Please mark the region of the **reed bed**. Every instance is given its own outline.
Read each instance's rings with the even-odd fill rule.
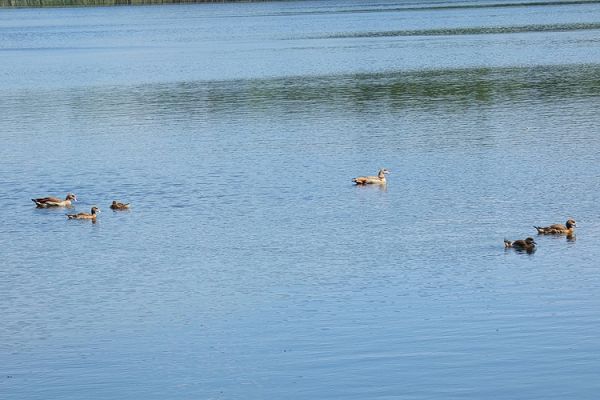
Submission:
[[[58,7],[81,6],[104,6],[129,5],[167,4],[188,3],[214,3],[237,2],[250,2],[254,0],[0,0],[0,7]]]

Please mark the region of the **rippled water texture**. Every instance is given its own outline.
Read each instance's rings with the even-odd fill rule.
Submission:
[[[0,399],[452,399],[595,399],[600,391],[600,270],[600,162],[600,2],[346,2],[330,1],[137,7],[0,10]],[[536,237],[538,249],[533,255],[504,250],[502,240],[535,236],[533,226],[563,222],[570,216],[578,221],[576,238]],[[36,210],[30,197],[77,193],[76,212],[98,205],[103,211],[96,223],[66,220],[65,210]],[[381,166],[392,170],[387,188],[351,186],[352,176],[376,173]],[[113,212],[107,207],[113,199],[133,203],[129,212]]]

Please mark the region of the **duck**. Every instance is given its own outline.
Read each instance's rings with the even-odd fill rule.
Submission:
[[[569,236],[573,235],[576,224],[576,220],[570,219],[566,221],[565,225],[559,224],[554,224],[546,227],[542,227],[534,226],[538,233],[539,234],[544,234],[557,235],[564,234]]]
[[[130,203],[123,203],[113,200],[112,204],[110,206],[111,209],[116,210],[125,210],[129,209],[130,205]]]
[[[56,197],[45,197],[41,198],[31,199],[36,205],[37,208],[60,207],[70,207],[72,202],[73,201],[77,201],[76,195],[68,192],[64,200]]]
[[[95,220],[97,216],[97,212],[98,213],[102,211],[95,206],[91,208],[91,213],[83,213],[71,214],[67,214],[68,219],[88,219]]]
[[[352,179],[352,182],[356,183],[356,185],[377,184],[382,185],[386,185],[386,179],[385,175],[390,173],[390,171],[382,167],[379,171],[377,176],[360,176]]]
[[[537,244],[533,238],[529,237],[527,237],[527,238],[523,240],[519,240],[511,241],[505,239],[504,244],[505,248],[514,248],[514,249],[523,251],[532,252],[535,250],[536,244]]]

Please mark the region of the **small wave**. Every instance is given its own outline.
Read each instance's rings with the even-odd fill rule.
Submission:
[[[575,23],[571,24],[545,24],[533,25],[511,26],[483,27],[442,28],[438,29],[409,30],[387,31],[366,32],[346,33],[329,35],[320,37],[321,38],[359,38],[382,37],[419,36],[443,36],[466,35],[501,34],[536,32],[557,32],[568,31],[591,30],[600,29],[600,23]]]
[[[600,0],[575,0],[573,1],[563,0],[557,1],[541,1],[507,2],[496,3],[460,4],[441,4],[437,3],[431,4],[418,4],[412,3],[399,7],[383,7],[361,8],[335,9],[299,11],[285,11],[274,14],[267,14],[273,16],[314,15],[329,14],[364,13],[402,12],[407,11],[413,12],[418,11],[444,10],[465,9],[502,8],[527,7],[541,7],[575,5],[596,4],[600,3]]]

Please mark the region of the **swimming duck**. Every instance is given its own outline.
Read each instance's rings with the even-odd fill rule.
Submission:
[[[90,219],[95,220],[97,216],[97,212],[98,213],[102,211],[95,206],[91,208],[91,213],[83,213],[71,214],[67,214],[68,219]]]
[[[125,210],[129,209],[130,205],[130,203],[123,203],[115,201],[114,200],[110,206],[111,209],[116,210]]]
[[[514,248],[517,250],[532,252],[535,250],[536,243],[533,238],[529,237],[527,239],[521,240],[510,241],[505,239],[504,244],[505,248]]]
[[[576,226],[576,221],[572,219],[567,220],[565,225],[559,224],[554,224],[546,227],[542,227],[534,226],[538,233],[539,234],[556,234],[554,235],[561,234],[572,235]]]
[[[376,184],[385,185],[386,183],[386,179],[385,175],[390,173],[390,171],[382,167],[379,171],[377,176],[364,176],[356,177],[351,180],[358,185],[372,184]]]
[[[62,200],[56,197],[45,197],[41,198],[31,199],[36,205],[38,208],[59,207],[70,207],[72,201],[77,201],[75,194],[67,193],[66,198]]]

